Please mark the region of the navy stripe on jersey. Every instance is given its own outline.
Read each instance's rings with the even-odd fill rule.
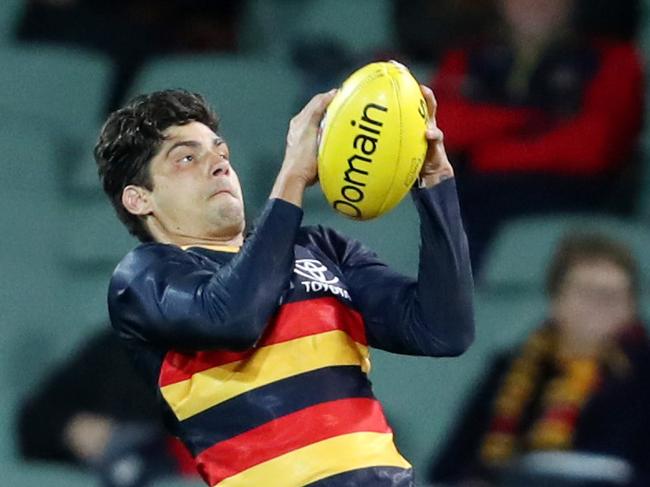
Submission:
[[[223,441],[280,417],[320,403],[347,398],[373,397],[370,382],[358,366],[337,366],[324,368],[301,374],[258,388],[229,400],[183,421],[179,425],[179,433],[194,456],[219,442]]]
[[[412,469],[404,469],[396,467],[371,467],[369,468],[359,469],[346,472],[336,475],[308,484],[308,487],[356,487],[362,485],[366,485],[376,487],[414,487]]]

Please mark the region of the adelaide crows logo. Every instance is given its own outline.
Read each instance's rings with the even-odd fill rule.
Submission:
[[[334,284],[339,283],[339,278],[332,273],[326,266],[316,259],[297,259],[295,262],[294,272],[309,280],[301,282],[307,292],[317,292],[328,291],[335,295],[341,296],[347,299],[351,299],[347,289]]]

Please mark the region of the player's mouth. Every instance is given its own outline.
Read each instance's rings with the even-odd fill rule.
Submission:
[[[220,188],[209,195],[208,199],[211,199],[217,196],[222,195],[229,195],[233,197],[235,196],[232,190],[228,188]]]

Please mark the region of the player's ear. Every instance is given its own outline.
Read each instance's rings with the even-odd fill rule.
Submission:
[[[149,191],[147,189],[140,186],[132,185],[127,185],[122,192],[122,203],[124,207],[129,213],[142,216],[150,214],[152,211],[152,205]]]

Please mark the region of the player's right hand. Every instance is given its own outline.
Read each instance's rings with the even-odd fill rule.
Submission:
[[[285,155],[281,170],[277,177],[270,197],[282,199],[298,206],[302,206],[302,202],[304,190],[315,183],[318,177],[317,155],[318,147],[318,138],[321,122],[327,108],[337,91],[335,89],[326,93],[322,93],[313,97],[297,115],[292,118],[287,135]]]
[[[317,179],[317,153],[318,135],[322,119],[327,108],[337,91],[336,89],[319,94],[313,97],[297,115],[292,118],[287,135],[285,155],[282,170],[286,173],[303,180],[306,186],[313,185]]]

